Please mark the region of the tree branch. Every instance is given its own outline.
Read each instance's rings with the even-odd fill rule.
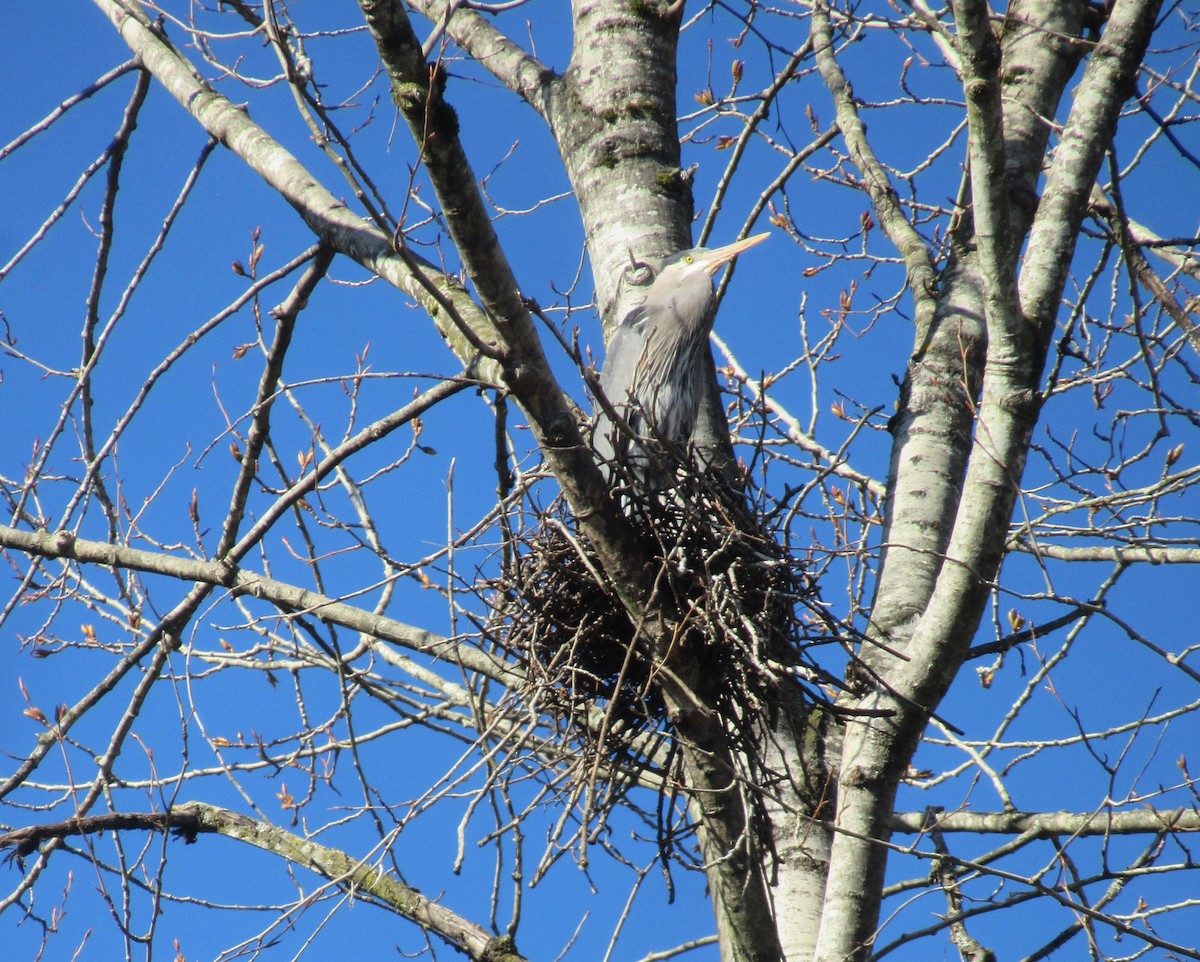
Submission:
[[[0,835],[0,848],[13,847],[17,858],[30,854],[42,843],[54,839],[115,831],[173,832],[191,845],[200,834],[218,834],[253,846],[313,872],[353,894],[389,908],[478,962],[525,962],[510,937],[497,936],[387,874],[336,849],[324,846],[271,825],[224,809],[193,801],[161,813],[109,814],[32,827]]]
[[[437,25],[443,25],[446,34],[481,67],[489,72],[511,90],[520,96],[545,119],[548,113],[552,87],[558,77],[534,56],[516,45],[475,10],[461,0],[411,0],[409,5]]]
[[[478,360],[480,377],[492,382],[500,381],[500,371],[494,363],[477,357],[478,351],[462,330],[476,332],[481,343],[495,342],[491,323],[456,280],[362,220],[317,181],[309,171],[242,110],[211,88],[140,9],[128,5],[124,0],[93,0],[110,20],[142,64],[195,119],[203,129],[238,156],[290,204],[320,239],[416,300],[430,313],[440,332],[466,362]]]
[[[167,576],[184,581],[225,588],[235,595],[245,595],[269,602],[292,614],[311,614],[323,622],[339,625],[457,665],[468,671],[478,672],[503,684],[516,686],[523,683],[524,677],[501,660],[482,651],[462,645],[456,641],[332,599],[318,593],[254,574],[223,561],[199,561],[77,538],[70,531],[48,532],[28,532],[0,525],[0,546],[43,557],[89,563]]]
[[[360,0],[360,5],[392,83],[393,96],[417,142],[457,248],[492,321],[489,325],[504,358],[501,378],[528,417],[536,439],[553,470],[580,525],[596,546],[599,558],[635,623],[642,621],[650,596],[644,577],[645,554],[628,522],[619,512],[573,414],[555,380],[510,267],[502,251],[458,135],[457,117],[442,95],[445,79],[438,65],[427,64],[402,4],[395,0]]]
[[[1010,549],[1050,559],[1072,562],[1110,562],[1125,565],[1134,563],[1163,564],[1200,564],[1200,548],[1188,548],[1144,545],[1068,547],[1039,541],[1034,542],[1022,537]]]
[[[428,63],[400,0],[359,0],[359,4],[391,82],[392,98],[408,124],[442,208],[442,214],[465,267],[486,311],[498,325],[506,325],[500,343],[511,349],[508,364],[521,363],[532,348],[529,337],[536,343],[528,310],[521,297],[518,283],[501,247],[458,134],[458,117],[445,98],[446,68],[437,60]]]
[[[1017,249],[1009,214],[1011,205],[1005,172],[1007,167],[1000,83],[1001,50],[989,22],[988,4],[982,0],[960,0],[953,7],[958,36],[969,129],[968,149],[972,216],[987,311],[987,323],[990,341],[1020,335],[1022,324],[1017,296],[1015,269]]]
[[[1064,836],[1079,837],[1106,837],[1112,835],[1164,834],[1178,832],[1200,832],[1200,811],[1193,809],[1156,810],[1148,808],[1136,811],[1058,812],[988,812],[958,811],[938,813],[933,816],[934,825],[943,832],[1001,835],[1014,835],[1044,838]],[[896,812],[893,817],[893,831],[905,834],[921,834],[929,828],[929,815],[924,812]]]
[[[1088,62],[1052,162],[1031,231],[1019,286],[1022,311],[1043,343],[1048,340],[1053,329],[1077,237],[1100,165],[1115,133],[1121,107],[1136,90],[1137,71],[1148,45],[1162,0],[1116,0],[1102,35]]]
[[[1088,70],[1070,115],[1077,119],[1073,144],[1056,154],[1055,166],[1068,165],[1056,175],[1069,199],[1056,198],[1048,185],[1038,210],[1021,279],[1021,303],[1033,326],[990,331],[1004,336],[989,338],[977,419],[961,493],[954,502],[933,506],[952,526],[928,601],[889,643],[903,648],[903,660],[878,652],[880,685],[854,703],[861,708],[889,708],[888,716],[848,722],[842,761],[837,830],[829,871],[831,882],[816,953],[819,960],[866,958],[876,926],[878,903],[862,894],[881,890],[887,851],[877,843],[888,838],[900,765],[913,754],[927,720],[957,673],[977,629],[989,589],[1000,562],[1033,427],[1040,411],[1038,384],[1048,340],[1092,181],[1111,139],[1121,104],[1132,90],[1132,77],[1125,77],[1124,94],[1114,94],[1111,85],[1141,62],[1152,28],[1157,4],[1118,3],[1119,23],[1104,33],[1113,43]],[[882,611],[885,581],[905,577],[904,566],[881,573],[873,611]],[[1032,262],[1044,258],[1032,300],[1026,296],[1026,278]],[[893,486],[908,482],[894,473],[909,468],[912,458],[901,464],[898,451],[893,457]],[[959,401],[974,408],[974,390]],[[832,59],[827,39],[816,48]],[[814,30],[819,29],[822,10],[814,10]],[[945,400],[940,401],[944,421],[951,417]],[[1044,87],[1052,89],[1056,80],[1048,75]]]
[[[1107,223],[1114,238],[1120,247],[1130,271],[1170,316],[1187,338],[1194,351],[1200,354],[1200,326],[1191,318],[1188,307],[1181,306],[1150,265],[1140,247],[1145,241],[1136,240],[1135,228],[1123,209],[1119,209],[1110,202],[1099,185],[1093,185],[1089,203],[1089,213]]]
[[[458,331],[474,332],[475,338],[457,346],[464,358],[478,357],[469,341],[491,342],[507,361],[498,367],[482,362],[483,375],[504,382],[529,417],[534,433],[585,532],[590,536],[625,605],[640,618],[649,594],[643,582],[643,551],[611,498],[589,447],[584,444],[575,417],[556,383],[507,264],[492,254],[480,257],[465,240],[461,250],[484,297],[494,307],[491,316],[481,310],[454,281],[356,217],[309,174],[303,166],[244,113],[204,83],[191,66],[139,10],[127,7],[123,0],[95,0],[145,66],[211,135],[230,148],[287,200],[321,239],[421,302],[436,320],[445,312],[454,316],[455,323],[439,327],[448,340]],[[375,11],[384,46],[395,41],[385,31],[406,15],[392,3],[363,1],[364,10]],[[475,181],[455,184],[453,196],[469,204]],[[457,229],[480,226],[478,208],[472,207]],[[403,101],[415,92],[402,84],[398,93]],[[455,126],[450,117],[441,117],[449,133]],[[424,75],[426,106],[431,77]],[[482,217],[488,233],[494,238],[488,218]],[[424,110],[417,96],[411,109]],[[421,80],[419,70],[410,79]],[[453,206],[442,196],[444,207]]]
[[[811,39],[819,71],[834,101],[838,124],[851,156],[863,179],[863,188],[871,199],[878,221],[905,261],[908,282],[916,310],[915,343],[918,351],[924,343],[933,320],[935,302],[936,274],[928,248],[906,217],[885,169],[876,156],[866,136],[865,127],[860,118],[851,88],[834,54],[827,0],[817,0],[812,11]]]

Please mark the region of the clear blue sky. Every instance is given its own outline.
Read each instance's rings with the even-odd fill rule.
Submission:
[[[96,421],[107,425],[120,416],[158,358],[247,287],[229,265],[249,258],[251,230],[262,228],[263,270],[275,269],[312,242],[297,216],[236,159],[217,149],[172,237],[115,333],[97,380]],[[138,522],[143,533],[165,545],[191,542],[186,504],[198,488],[203,527],[220,524],[235,468],[223,433],[226,413],[239,418],[253,397],[260,357],[235,360],[235,349],[255,339],[254,316],[245,310],[202,341],[164,382],[119,449],[123,496],[134,513],[156,492]],[[422,313],[380,283],[364,288],[323,285],[300,322],[285,377],[298,384],[330,437],[340,439],[350,410],[343,386],[363,354],[378,379],[361,396],[358,427],[459,367]],[[493,500],[492,424],[480,398],[467,391],[426,417],[425,446],[375,497],[389,552],[415,558],[474,522]],[[881,266],[867,284],[855,263],[804,279],[812,258],[779,233],[743,261],[717,327],[750,375],[777,369],[801,353],[797,312],[803,294],[815,337],[853,279],[861,281],[856,307],[896,292],[898,268]],[[1095,625],[1009,736],[1068,735],[1197,700],[1196,686],[1110,626]],[[103,174],[0,288],[0,306],[20,350],[58,372],[77,367]],[[128,55],[118,36],[90,4],[72,4],[59,15],[11,13],[0,32],[0,83],[8,93],[0,120],[0,145]],[[552,144],[532,112],[470,65],[454,63],[447,95],[458,111],[471,160],[497,204],[518,211],[568,187]],[[132,86],[130,74],[0,164],[0,263],[6,263],[113,135]],[[104,317],[149,243],[204,142],[191,118],[155,87],[127,157]],[[136,732],[162,772],[179,767],[179,707],[195,696],[201,715],[188,721],[194,765],[212,764],[199,732],[232,738],[296,715],[293,690],[258,677],[159,687]],[[1179,780],[1175,760],[1200,734],[1194,715],[1134,739],[1110,787],[1085,749],[1023,764],[1007,782],[1019,809],[1088,808],[1102,796]],[[525,292],[580,331],[581,342],[601,351],[586,264],[568,305],[563,295],[580,269],[582,230],[569,196],[530,215],[501,217],[496,224]],[[568,958],[599,960],[629,887],[630,873],[596,851],[588,876],[562,864],[528,899],[518,945],[529,958],[552,959],[565,947],[584,911],[592,913]],[[109,655],[31,658],[17,640],[38,631],[49,610],[32,607],[13,616],[0,634],[0,677],[5,678],[0,750],[22,757],[41,729],[22,714],[19,677],[38,706],[75,702],[110,667]],[[834,448],[850,429],[829,412],[845,396],[890,414],[912,338],[907,317],[890,315],[842,340],[815,398],[822,443]],[[449,872],[464,799],[418,821],[394,848],[409,882],[474,920],[486,922],[492,850],[473,846],[491,815],[472,821],[462,875]],[[166,882],[173,891],[224,904],[294,899],[283,863],[218,838],[172,844]],[[0,357],[0,476],[18,479],[57,418],[68,379]],[[613,959],[632,960],[712,930],[699,875],[676,871],[677,903],[668,909],[659,873],[652,868]],[[1194,621],[1184,607],[1200,585],[1194,568],[1131,572],[1110,601],[1136,629],[1169,649],[1183,646]],[[395,800],[419,796],[462,748],[451,740],[410,730],[364,747],[364,760],[379,790]],[[84,860],[58,857],[39,891],[39,912],[69,883],[76,888],[58,949],[90,936],[82,958],[114,958],[120,944]],[[979,686],[970,664],[939,713],[978,738],[988,736],[1037,665],[1032,652],[1013,653],[989,690]],[[315,938],[310,958],[336,958],[350,943],[363,958],[421,948],[414,928],[377,908],[341,909]],[[1158,150],[1147,174],[1127,183],[1124,198],[1162,236],[1195,235],[1197,205],[1170,189],[1180,172],[1169,150]],[[176,937],[186,959],[207,959],[268,919],[173,904],[161,923],[159,957]],[[791,215],[813,237],[849,235],[868,206],[865,196],[799,174],[790,188]],[[928,151],[929,126],[954,127],[957,110],[871,112],[875,148],[901,169],[917,165]],[[308,140],[284,88],[251,95],[225,88],[339,195],[348,190]],[[396,210],[415,153],[403,128],[394,131],[385,93],[358,145]],[[679,110],[693,110],[711,58],[714,89],[723,90],[737,51],[720,38],[708,52],[702,24],[683,42]],[[1090,597],[1107,567],[1045,571],[1020,557],[1006,571],[1010,590]],[[893,98],[897,65],[907,52],[873,43],[846,52],[845,63],[861,98]],[[371,43],[363,36],[310,50],[332,99],[364,81]],[[828,98],[810,79],[782,101],[783,116],[765,127],[772,137],[803,143],[810,134],[802,109],[810,102],[823,125],[833,118]],[[737,181],[711,240],[731,240],[757,191],[781,161],[760,144],[747,161],[765,173]],[[401,619],[442,633],[450,629],[442,596],[405,582],[391,612]],[[988,784],[967,788],[965,776],[940,792],[904,791],[900,805],[1000,807]],[[540,57],[564,68],[568,54],[557,4],[529,5]],[[230,607],[198,617],[190,642],[208,652],[224,637],[237,648],[251,643]],[[698,161],[697,204],[706,206],[726,161],[706,134],[685,147],[685,165]],[[889,435],[867,430],[852,449],[855,466],[885,479]],[[246,777],[267,815],[287,823],[273,801],[282,784],[298,794],[303,776]],[[0,925],[15,958],[28,958],[41,933],[11,910]],[[1050,411],[1057,436],[1088,431],[1097,414],[1068,400]],[[180,796],[245,810],[243,801],[224,780],[205,779]],[[647,826],[616,818],[613,841],[651,864]],[[361,856],[373,843],[362,818],[319,839]],[[272,434],[286,459],[308,447],[308,428],[281,415]],[[379,568],[329,563],[329,594],[352,591]],[[792,374],[777,394],[806,423],[814,400],[802,374]],[[337,691],[331,679],[304,681],[314,719],[337,712]],[[322,786],[314,812],[361,805],[361,791],[346,777],[336,793]],[[959,146],[944,161],[928,202],[939,205],[956,194]],[[1013,922],[999,912],[971,932],[1003,955]],[[996,614],[1002,624],[1010,606],[1037,620],[1062,613],[1060,605],[1009,597]],[[92,751],[105,745],[104,726],[127,701],[129,683],[108,712],[101,709],[83,739]],[[352,464],[359,477],[397,457],[409,433]],[[80,610],[54,626],[63,635],[90,623],[116,639],[120,627]],[[276,536],[273,575],[302,581],[307,575]],[[586,405],[578,374],[546,339],[565,388]],[[39,513],[56,519],[71,485],[46,485]],[[951,75],[931,69],[909,78],[924,95],[943,89]],[[131,742],[120,764],[126,778],[149,770]],[[345,284],[362,282],[362,270],[338,259],[330,275]],[[359,704],[361,728],[385,723],[382,708]],[[826,599],[844,614],[844,585],[830,579]],[[745,91],[765,82],[763,67],[749,60]],[[161,613],[183,590],[159,587],[154,603]],[[1189,493],[1171,512],[1199,516],[1200,503]],[[262,53],[244,68],[268,76],[276,67]],[[529,826],[543,832],[559,814],[549,805]],[[53,469],[78,473],[67,442]],[[953,754],[935,746],[922,761],[935,769]],[[44,782],[64,779],[57,756],[45,765]],[[123,800],[134,811],[148,808],[146,795],[130,792]],[[939,894],[920,903],[927,914],[945,911]],[[1095,749],[1114,760],[1126,746],[1113,741]],[[1142,443],[1147,428],[1134,421],[1126,443]],[[305,934],[337,898],[300,922]],[[893,957],[928,958],[928,942]],[[467,567],[492,563],[482,550],[461,562]],[[1158,456],[1145,467],[1145,483],[1161,473]],[[264,297],[264,310],[281,300],[286,284]],[[1170,389],[1194,397],[1196,385],[1178,381]],[[922,871],[897,859],[897,878]],[[290,951],[299,951],[300,935],[281,933]],[[106,590],[112,581],[99,569],[87,572]],[[969,855],[974,843],[954,838],[955,852]],[[1051,924],[1027,911],[1022,926]],[[733,32],[717,12],[716,37]],[[453,517],[446,482],[454,462]],[[1129,143],[1145,128],[1132,118]],[[9,891],[18,873],[0,873]]]

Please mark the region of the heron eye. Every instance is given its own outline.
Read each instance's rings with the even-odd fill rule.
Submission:
[[[686,263],[690,264],[694,262],[694,257],[691,255],[687,255],[685,258]]]

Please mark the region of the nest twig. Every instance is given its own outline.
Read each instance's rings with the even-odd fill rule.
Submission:
[[[824,701],[823,685],[838,684],[812,659],[813,646],[837,640],[839,628],[820,603],[815,583],[748,508],[744,494],[678,461],[670,487],[652,492],[641,490],[635,478],[617,476],[617,491],[649,554],[657,562],[656,589],[675,615],[680,630],[673,644],[684,645],[706,679],[707,708],[719,715],[734,746],[752,758],[783,688],[812,702]],[[650,731],[670,733],[664,703],[653,679],[661,667],[635,636],[635,627],[560,498],[538,517],[539,523],[528,528],[508,568],[495,585],[504,600],[493,613],[493,634],[507,651],[525,663],[539,706],[573,725],[582,751],[620,766],[629,760],[633,742]],[[592,724],[598,708],[608,721],[603,727]]]

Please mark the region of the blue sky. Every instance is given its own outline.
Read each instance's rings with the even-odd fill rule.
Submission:
[[[117,328],[96,381],[96,420],[107,425],[120,416],[157,360],[247,287],[230,263],[249,263],[252,230],[261,229],[263,271],[277,268],[312,243],[297,216],[236,159],[217,149],[169,241]],[[256,338],[254,314],[244,309],[209,334],[155,389],[152,403],[120,443],[121,495],[139,516],[141,533],[167,546],[191,542],[186,506],[197,488],[203,528],[220,524],[235,471],[224,429],[252,403],[260,357],[235,351]],[[301,319],[286,372],[331,439],[346,432],[352,406],[345,387],[364,357],[374,376],[356,400],[359,428],[459,367],[422,313],[381,283],[361,287],[363,271],[339,259]],[[491,414],[480,397],[466,391],[426,416],[420,451],[371,491],[389,551],[416,558],[474,522],[494,502]],[[859,308],[899,290],[898,268],[850,263],[806,279],[815,259],[780,232],[741,262],[717,327],[752,377],[798,356],[801,297],[815,338],[853,280]],[[1125,719],[1195,701],[1196,685],[1109,624],[1091,626],[1009,735],[1014,739],[1100,729],[1114,713]],[[103,173],[0,288],[0,306],[21,351],[60,373],[79,364],[81,319],[93,258]],[[776,391],[804,423],[814,416],[822,442],[834,448],[851,430],[830,408],[847,397],[881,412],[852,449],[855,467],[885,477],[889,436],[879,428],[891,412],[912,339],[907,296],[898,313],[852,322],[814,395],[802,373],[792,374]],[[69,31],[42,15],[13,14],[0,33],[0,78],[10,93],[0,125],[1,144],[128,55],[116,34],[91,5],[75,4]],[[453,63],[448,96],[459,112],[471,161],[497,204],[516,211],[569,188],[552,144],[532,112],[469,64]],[[132,87],[130,74],[0,164],[0,264],[7,261],[110,140]],[[102,315],[114,309],[124,281],[141,258],[205,142],[192,122],[162,91],[153,88],[126,161],[118,233]],[[296,696],[288,681],[275,688],[258,675],[159,686],[137,735],[162,771],[179,767],[181,703],[196,766],[212,764],[200,737],[296,725]],[[1088,808],[1102,796],[1179,779],[1174,760],[1200,733],[1188,715],[1135,738],[1110,783],[1085,747],[1021,763],[1009,782],[1019,808]],[[598,355],[601,349],[586,265],[569,300],[562,295],[580,271],[582,230],[570,197],[523,216],[500,216],[496,225],[523,288]],[[518,945],[531,958],[555,958],[590,913],[568,958],[600,959],[630,885],[630,871],[597,853],[587,875],[562,865],[528,899]],[[18,676],[39,706],[75,702],[108,669],[110,656],[75,652],[36,661],[16,640],[38,631],[49,610],[32,605],[11,618],[0,635],[0,675],[8,678],[0,750],[21,757],[41,729],[22,714]],[[476,921],[486,921],[493,852],[468,842],[462,875],[449,869],[465,799],[418,819],[394,848],[410,882]],[[618,817],[612,840],[650,872],[613,959],[634,959],[712,930],[700,877],[676,871],[677,900],[670,909],[641,825]],[[193,847],[172,843],[166,878],[173,890],[220,903],[286,902],[298,891],[277,859],[245,853],[228,840],[206,839]],[[68,379],[2,358],[0,476],[18,478],[57,418]],[[1125,576],[1109,602],[1133,627],[1169,649],[1187,645],[1191,620],[1180,610],[1199,585],[1194,568],[1140,569]],[[363,747],[364,761],[385,798],[416,798],[462,749],[450,740],[410,730]],[[995,614],[1002,626],[1010,606],[1036,621],[1062,613],[1048,592],[1088,599],[1109,570],[1099,565],[1046,570],[1018,555],[1005,569],[1006,594]],[[939,712],[977,738],[991,734],[1037,665],[1033,651],[1013,652],[989,690],[978,685],[970,664]],[[378,81],[345,116],[370,124],[355,141],[396,209],[415,153],[404,129],[394,130],[385,92]],[[1196,207],[1169,189],[1190,170],[1161,145],[1144,171],[1124,184],[1125,202],[1163,236],[1196,234]],[[59,857],[43,885],[39,912],[70,879],[75,890],[61,945],[88,939],[87,958],[112,957],[121,945],[101,900],[78,894],[98,884],[86,861]],[[412,926],[361,903],[339,914],[314,937],[312,957],[331,957],[350,941],[361,955],[421,948]],[[800,174],[788,189],[793,218],[813,238],[850,235],[868,206],[864,195]],[[209,958],[267,920],[173,904],[161,923],[159,954],[177,937],[186,958]],[[895,107],[867,118],[877,149],[902,170],[922,161],[932,128],[945,136],[958,120],[957,110]],[[710,52],[700,23],[681,46],[679,111],[696,110],[695,93],[727,86],[731,62],[745,54],[725,42],[734,27],[717,12]],[[251,93],[226,83],[232,99],[251,99],[251,113],[338,194],[347,190],[297,121],[286,89]],[[333,94],[348,94],[370,75],[368,37],[313,42],[311,52]],[[909,51],[872,42],[848,50],[843,61],[862,98],[894,98],[896,68]],[[756,144],[716,226],[713,244],[732,240],[757,192],[782,162],[766,145]],[[822,124],[833,119],[827,95],[809,78],[783,99],[769,136],[802,144],[812,135],[802,109],[810,103]],[[449,631],[446,599],[410,580],[401,584],[393,615],[435,631]],[[738,130],[730,120],[685,145],[684,164],[697,163],[696,203],[706,205],[727,159],[708,136]],[[994,792],[964,775],[942,791],[903,790],[900,805],[999,807]],[[543,1],[526,7],[541,58],[560,69],[569,55],[560,8]],[[190,641],[203,651],[252,643],[229,605],[198,617]],[[1059,923],[1031,911],[981,920],[975,937],[1003,952],[1013,924],[1052,931]],[[271,807],[282,783],[298,794],[305,779],[284,773],[243,777],[259,806],[286,825],[287,815]],[[1047,409],[1047,427],[1064,436],[1106,416],[1069,397]],[[354,590],[379,569],[331,557],[324,569],[330,594]],[[286,460],[308,449],[310,429],[280,410],[272,434]],[[956,193],[960,144],[921,188],[936,205]],[[314,718],[332,717],[340,704],[331,679],[304,679],[301,684]],[[396,459],[411,435],[407,430],[353,463],[360,478]],[[244,799],[221,779],[205,779],[182,795],[240,809]],[[347,777],[336,792],[320,786],[314,812],[361,806],[362,791]],[[298,545],[269,538],[275,578],[303,580],[307,567],[289,555]],[[320,838],[359,854],[374,843],[360,817]],[[129,694],[123,690],[112,706],[99,708],[84,743],[98,749]],[[587,404],[578,372],[546,338],[564,388]],[[914,70],[910,82],[924,95],[946,89],[948,70]],[[56,518],[72,486],[47,483],[37,510]],[[280,935],[295,953],[330,903],[311,909],[297,930]],[[145,775],[150,759],[129,747],[121,761],[123,776]],[[61,780],[84,752],[47,761],[44,781]],[[275,63],[248,44],[244,70],[270,75]],[[31,952],[41,934],[28,922],[12,934],[18,952]],[[96,617],[83,611],[66,614],[54,630],[66,636]],[[386,723],[385,710],[365,702],[356,706],[365,727]],[[1120,156],[1127,159],[1146,122],[1131,116]],[[746,91],[766,82],[765,68],[747,54]],[[184,593],[170,584],[155,587],[158,614]],[[1194,396],[1194,387],[1175,368],[1163,376],[1180,396]],[[65,476],[78,471],[67,442],[51,465]],[[917,763],[936,767],[958,753],[934,746]],[[844,614],[844,586],[832,579],[825,600]],[[1198,516],[1196,496],[1189,491],[1169,513]],[[1120,385],[1110,404],[1140,404],[1130,385]],[[559,814],[550,803],[531,824],[544,832]],[[1141,443],[1151,428],[1132,418],[1127,443]],[[491,564],[487,547],[462,558],[465,567]],[[1114,739],[1094,749],[1114,761],[1124,746]],[[472,820],[468,837],[487,832],[489,813]],[[1099,461],[1107,445],[1092,439],[1080,447]],[[263,312],[282,298],[286,284],[263,296]],[[1142,469],[1143,484],[1159,474],[1159,456]],[[936,893],[922,900],[929,914],[945,910]],[[129,808],[147,808],[145,793],[128,792]],[[317,18],[328,9],[303,4],[296,15]],[[895,958],[928,958],[925,942]],[[924,871],[897,858],[896,877]],[[96,622],[116,642],[119,625]],[[888,251],[876,230],[870,250]],[[93,520],[80,533],[101,536]]]

